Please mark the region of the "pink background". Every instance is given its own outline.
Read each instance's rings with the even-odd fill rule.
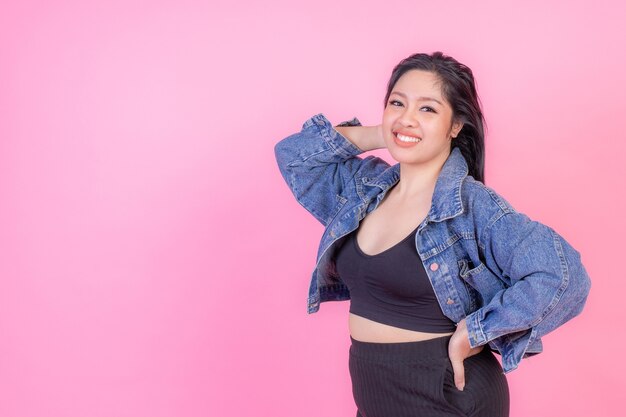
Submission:
[[[316,315],[306,315],[306,295],[322,227],[293,198],[278,171],[272,148],[277,141],[299,130],[306,119],[321,111],[334,123],[357,116],[365,124],[380,123],[386,82],[396,62],[413,53],[441,50],[473,68],[488,122],[486,182],[524,213],[555,228],[581,252],[594,286],[584,313],[545,339],[545,353],[527,360],[509,376],[512,395],[512,416],[621,416],[626,363],[623,359],[626,277],[621,263],[626,229],[624,103],[626,80],[626,8],[622,1],[532,1],[516,7],[500,2],[335,1],[295,2],[289,0],[230,4],[224,1],[75,1],[4,1],[0,15],[0,417],[169,416],[353,416],[355,412],[348,372],[347,303],[325,303]]]

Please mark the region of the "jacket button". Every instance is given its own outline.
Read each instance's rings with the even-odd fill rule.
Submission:
[[[437,271],[439,267],[438,263],[432,263],[430,266],[430,270],[433,271]]]
[[[447,304],[449,305],[454,304],[454,300],[453,300],[450,298],[447,299]]]

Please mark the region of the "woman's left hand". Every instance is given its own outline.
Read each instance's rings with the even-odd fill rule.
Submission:
[[[468,333],[465,318],[457,324],[457,328],[451,337],[448,347],[448,353],[453,368],[454,376],[454,381],[457,388],[462,391],[465,385],[464,362],[465,359],[481,352],[484,347],[484,345],[473,348],[470,346]]]

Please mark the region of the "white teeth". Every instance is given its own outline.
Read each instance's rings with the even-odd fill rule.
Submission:
[[[419,142],[423,139],[420,138],[417,138],[400,134],[395,135],[403,142]]]

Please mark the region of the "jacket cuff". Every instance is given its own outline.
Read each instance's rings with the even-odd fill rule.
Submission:
[[[471,348],[474,348],[481,345],[486,344],[488,340],[485,334],[481,325],[478,316],[481,310],[478,310],[468,315],[465,319]]]
[[[365,152],[342,135],[335,129],[330,121],[325,117],[323,113],[319,113],[308,120],[304,124],[304,128],[312,125],[316,125],[324,139],[335,152],[345,158],[349,158]],[[337,126],[361,126],[360,121],[355,117],[353,119],[342,122]]]

